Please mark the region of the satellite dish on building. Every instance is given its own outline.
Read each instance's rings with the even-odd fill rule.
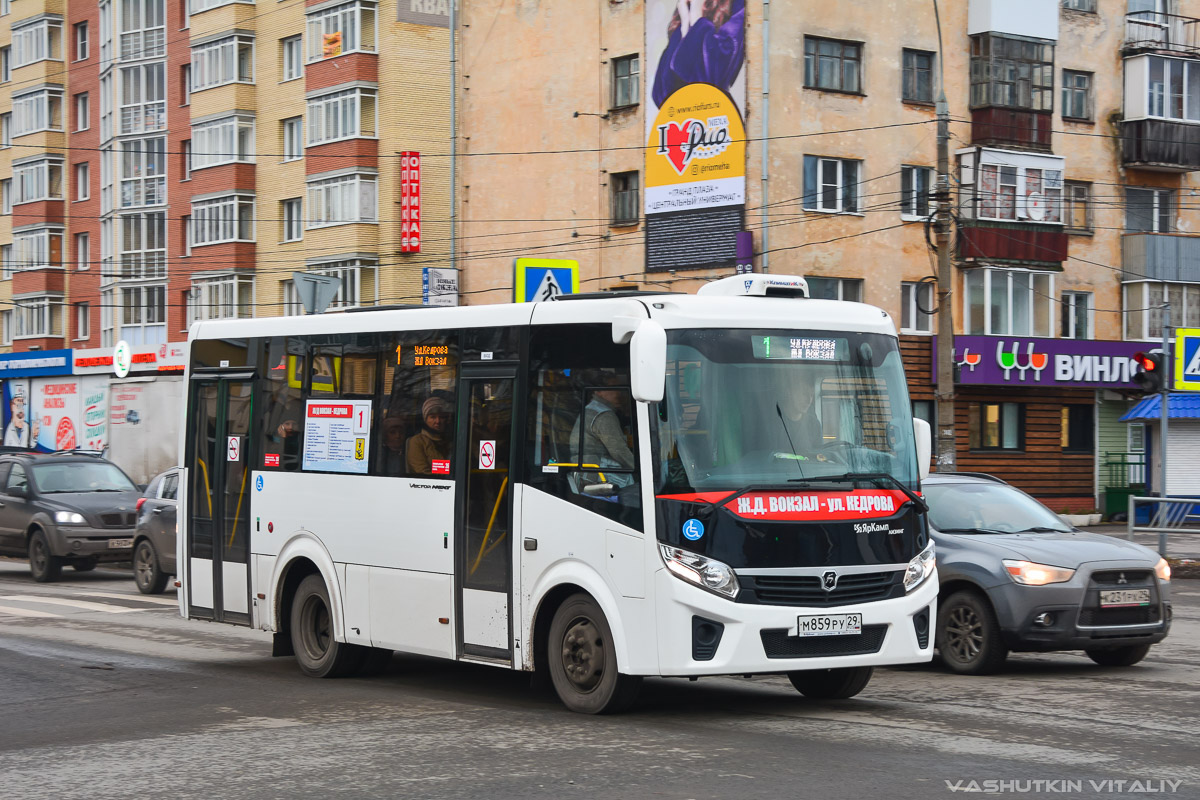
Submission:
[[[1043,194],[1038,192],[1030,192],[1026,199],[1026,214],[1031,220],[1040,221],[1044,220],[1046,213],[1046,202]]]
[[[305,272],[292,272],[293,282],[297,294],[306,312],[310,314],[316,314],[324,312],[333,300],[341,286],[341,279],[336,276]]]

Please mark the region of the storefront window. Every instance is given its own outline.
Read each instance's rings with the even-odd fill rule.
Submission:
[[[969,442],[972,450],[1021,450],[1024,446],[1024,405],[1016,403],[971,403],[969,407]]]
[[[1093,405],[1068,405],[1061,408],[1061,445],[1064,452],[1091,453],[1094,448],[1094,438]]]
[[[1055,298],[1053,274],[1012,270],[986,268],[967,271],[966,275],[965,328],[971,335],[1052,336]]]

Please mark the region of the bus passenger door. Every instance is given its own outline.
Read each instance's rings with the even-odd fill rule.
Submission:
[[[187,551],[177,569],[187,569],[187,600],[189,617],[249,625],[249,576],[248,572],[250,487],[249,482],[249,437],[252,412],[252,379],[244,374],[230,377],[203,376],[191,381],[189,403],[193,431],[185,457],[189,468]]]
[[[510,371],[471,371],[464,369],[458,396],[459,429],[457,463],[456,555],[457,563],[459,653],[511,662],[511,622],[513,523],[509,466],[512,455],[514,420],[513,408],[515,375]]]

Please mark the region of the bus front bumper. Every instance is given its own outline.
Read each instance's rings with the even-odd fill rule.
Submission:
[[[737,603],[704,590],[661,570],[655,574],[660,675],[689,676],[778,673],[843,667],[892,665],[927,662],[932,658],[938,584],[936,572],[904,597],[829,608],[818,608]],[[849,615],[861,613],[861,634],[799,636],[799,618]]]

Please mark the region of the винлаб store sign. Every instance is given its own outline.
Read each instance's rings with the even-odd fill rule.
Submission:
[[[956,336],[954,355],[958,384],[1029,387],[1137,389],[1132,379],[1137,370],[1132,358],[1135,353],[1162,346],[1157,343],[987,336]],[[936,365],[937,342],[933,342],[933,358]]]

